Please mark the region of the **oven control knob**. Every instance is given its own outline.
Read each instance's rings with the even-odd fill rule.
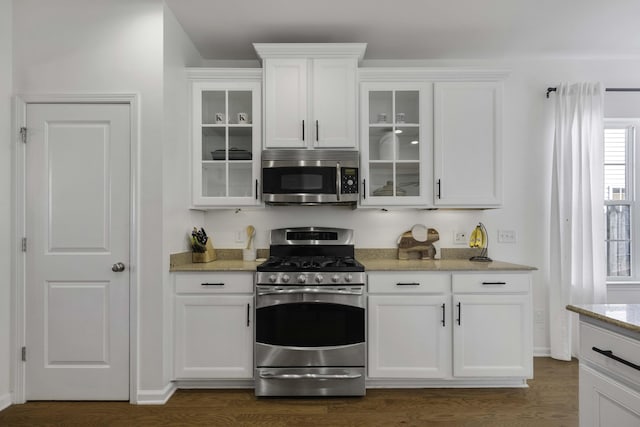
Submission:
[[[277,275],[273,274],[269,276],[269,280],[271,283],[275,283],[277,280]]]
[[[301,274],[301,275],[298,276],[297,281],[300,283],[305,283],[307,279],[307,277],[306,276]]]
[[[353,280],[353,276],[351,274],[347,274],[344,279],[346,283],[347,282],[351,282]]]
[[[281,281],[285,283],[289,282],[290,278],[290,276],[285,274],[285,275],[282,276]]]
[[[315,280],[317,283],[321,283],[323,280],[323,276],[318,274],[318,275],[315,276]]]
[[[332,276],[331,280],[335,283],[339,282],[340,278],[340,276],[336,274]]]

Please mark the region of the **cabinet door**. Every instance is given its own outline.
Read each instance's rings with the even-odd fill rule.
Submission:
[[[193,203],[194,207],[221,206],[242,206],[259,204],[257,188],[258,187],[261,121],[260,116],[260,83],[233,83],[195,82],[193,86],[193,132]]]
[[[242,296],[220,296],[200,295],[198,296],[176,296],[175,331],[175,375],[177,379],[201,378],[220,379],[245,379],[253,377],[253,313],[252,309],[253,299],[252,295]]]
[[[390,84],[382,83],[363,83],[361,90],[361,154],[362,188],[361,206],[412,206],[427,207],[431,206],[432,158],[432,88],[431,84],[401,83]]]
[[[453,375],[457,377],[532,377],[532,340],[530,303],[528,294],[501,295],[497,294],[453,294]]]
[[[304,148],[309,141],[311,123],[309,123],[307,109],[307,97],[308,59],[303,58],[281,59],[265,59],[265,148]]]
[[[414,295],[404,296],[370,295],[368,301],[368,374],[370,378],[442,378],[451,374],[451,340],[450,309],[447,295]]]
[[[611,426],[622,427],[636,427],[640,425],[640,391],[632,389],[581,363],[579,374],[579,419],[581,427],[607,427]]]
[[[313,107],[312,130],[313,146],[326,148],[327,147],[354,148],[357,142],[356,137],[357,118],[356,109],[357,96],[356,87],[356,59],[313,59],[313,80],[312,103]]]
[[[494,207],[502,204],[501,175],[501,84],[492,82],[475,83],[471,82],[435,83],[434,102],[434,162],[435,206]]]

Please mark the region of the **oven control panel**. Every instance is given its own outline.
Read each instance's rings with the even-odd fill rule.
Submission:
[[[257,272],[256,285],[291,285],[321,286],[350,285],[355,285],[363,286],[366,282],[366,274],[363,272],[302,272]]]
[[[358,168],[341,168],[341,194],[358,194]]]

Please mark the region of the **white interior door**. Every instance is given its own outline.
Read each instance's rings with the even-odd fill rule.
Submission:
[[[130,174],[130,105],[123,104],[27,104],[26,184],[26,226],[27,230],[26,279],[26,400],[129,400],[129,280]],[[123,264],[124,271],[115,271],[117,262]]]

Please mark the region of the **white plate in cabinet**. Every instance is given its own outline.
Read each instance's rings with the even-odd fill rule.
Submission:
[[[451,374],[451,344],[450,295],[368,295],[368,377],[373,378],[445,378]]]
[[[451,275],[449,274],[426,272],[376,272],[368,274],[368,285],[369,293],[390,293],[395,294],[418,293],[449,293],[451,285]]]
[[[185,293],[228,293],[241,294],[239,293],[253,294],[254,289],[253,284],[253,273],[247,272],[221,273],[181,272],[175,274],[175,279],[176,293],[180,294]]]
[[[249,379],[253,377],[253,295],[189,295],[191,296],[175,296],[175,378],[180,379]]]

